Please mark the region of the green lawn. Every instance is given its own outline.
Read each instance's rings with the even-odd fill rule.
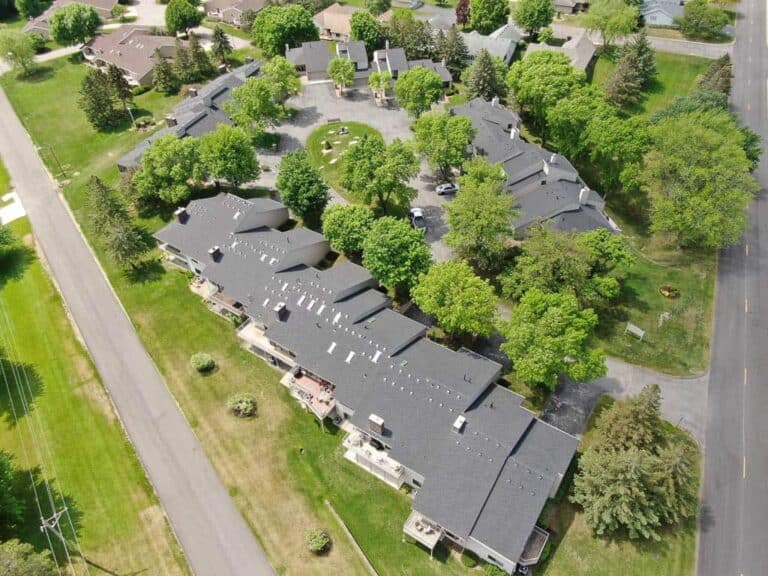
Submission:
[[[555,549],[549,559],[536,573],[546,576],[693,576],[696,556],[696,521],[665,531],[660,542],[632,542],[624,538],[612,539],[596,538],[585,522],[583,514],[578,507],[567,501],[571,478],[567,476],[558,494],[558,504],[552,507],[548,515],[549,527],[553,532],[552,541]],[[581,452],[588,446],[597,416],[614,401],[605,395],[599,402],[590,420],[590,424],[580,447]]]
[[[667,106],[675,97],[684,95],[691,91],[697,78],[707,67],[712,60],[693,56],[656,52],[657,77],[648,90],[645,97],[638,105],[628,111],[634,114],[648,115]],[[595,63],[591,82],[602,87],[616,63],[606,54],[601,54]]]
[[[21,218],[10,225],[18,240],[16,245],[0,252],[0,310],[8,315],[17,347],[9,344],[10,330],[0,330],[0,342],[5,341],[4,371],[10,376],[12,366],[26,368],[34,393],[32,409],[15,424],[5,388],[0,396],[0,448],[11,451],[16,456],[16,465],[24,471],[42,464],[33,451],[25,458],[22,442],[31,450],[30,423],[41,426],[49,444],[51,457],[45,456],[43,461],[49,478],[53,478],[52,461],[57,472],[54,488],[61,488],[76,524],[80,525],[79,538],[84,553],[89,560],[115,573],[126,574],[143,572],[166,575],[188,574],[185,563],[154,494],[113,410],[112,405],[89,358],[75,337],[67,319],[61,300],[35,253],[28,220]],[[31,490],[25,480],[23,484],[28,501],[27,520],[20,530],[20,536],[41,549],[45,547]],[[20,395],[14,391],[15,405],[19,409]],[[72,539],[66,523],[65,534]]]
[[[343,187],[341,183],[343,162],[343,155],[352,142],[357,140],[365,134],[381,136],[379,132],[368,125],[355,122],[342,122],[322,124],[312,132],[306,141],[306,149],[310,162],[319,169],[327,184],[347,199],[352,200],[350,192]],[[345,125],[350,131],[345,135],[338,135],[339,129]],[[325,140],[332,146],[328,150],[322,146]]]
[[[250,42],[252,39],[248,33],[237,27],[220,21],[214,18],[206,17],[203,22],[203,26],[212,29],[218,26],[224,30],[228,35],[242,39]]]

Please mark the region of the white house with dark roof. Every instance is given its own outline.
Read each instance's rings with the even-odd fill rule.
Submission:
[[[470,118],[476,131],[472,144],[472,152],[487,158],[489,162],[500,165],[507,177],[506,190],[515,198],[519,214],[514,224],[517,233],[523,235],[530,225],[541,222],[556,229],[567,231],[585,231],[603,227],[618,233],[618,227],[604,212],[605,203],[601,196],[585,184],[572,164],[563,156],[527,142],[520,135],[520,119],[518,115],[502,106],[496,101],[489,102],[481,98],[476,98],[468,103],[451,109],[451,115],[462,115]]]
[[[646,25],[650,26],[667,27],[679,27],[677,20],[684,16],[684,2],[681,0],[644,0],[640,8],[640,13]]]
[[[524,398],[496,384],[502,366],[467,349],[453,351],[426,338],[427,327],[390,309],[388,299],[367,270],[349,261],[325,270],[316,267],[329,247],[322,235],[303,228],[278,231],[289,215],[281,204],[266,198],[247,200],[223,193],[215,197],[194,201],[177,211],[175,220],[154,235],[171,262],[195,273],[209,299],[218,302],[218,308],[248,319],[237,331],[248,349],[286,372],[282,380],[298,403],[321,420],[332,419],[349,432],[343,441],[344,457],[396,489],[406,484],[415,491],[411,514],[403,520],[403,532],[431,552],[441,540],[449,540],[508,572],[537,562],[549,535],[535,524],[549,498],[555,495],[578,445],[577,439],[541,421],[521,405]]]

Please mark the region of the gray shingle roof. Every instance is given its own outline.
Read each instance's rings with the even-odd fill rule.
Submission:
[[[162,128],[140,143],[132,150],[120,158],[117,163],[119,168],[124,169],[138,166],[142,155],[149,147],[154,140],[166,134],[174,134],[180,138],[188,136],[199,137],[214,130],[221,123],[229,124],[230,120],[223,110],[223,104],[231,98],[231,91],[244,83],[247,78],[257,76],[261,67],[261,62],[252,61],[218,77],[199,89],[196,95],[185,98],[175,107],[169,116],[175,119],[176,126]]]
[[[672,19],[684,17],[684,4],[678,0],[644,0],[641,6],[640,13],[644,16],[655,11],[660,11],[666,14]]]
[[[286,53],[286,58],[297,66],[302,66],[307,73],[325,72],[333,56],[329,51],[328,47],[330,43],[323,40],[317,41],[305,42],[299,47],[289,49]]]
[[[483,35],[476,31],[467,33],[463,32],[461,34],[468,49],[470,55],[475,56],[482,50],[486,50],[491,56],[502,58],[506,64],[509,64],[521,36],[514,37],[510,34],[500,35],[495,37]]]
[[[325,242],[318,234],[300,227],[284,233],[261,224],[269,222],[277,226],[284,217],[277,202],[267,199],[246,200],[226,194],[189,203],[185,222],[174,221],[155,234],[159,241],[168,243],[201,263],[203,277],[220,286],[222,291],[243,304],[248,314],[264,323],[266,337],[293,353],[302,368],[334,384],[336,400],[353,411],[351,422],[390,447],[391,457],[424,477],[424,484],[415,497],[414,508],[457,536],[475,538],[514,561],[518,558],[545,502],[548,489],[565,471],[576,448],[575,439],[535,419],[521,404],[522,398],[494,384],[502,366],[468,350],[453,351],[424,338],[427,327],[387,308],[388,298],[371,287],[371,277],[364,268],[348,262],[321,272],[310,260],[301,261],[302,248]],[[366,423],[372,413],[384,419],[384,433],[378,435]],[[272,310],[277,303],[284,303],[286,314],[279,318]],[[211,260],[207,250],[219,245],[221,257]],[[459,415],[466,419],[460,432],[453,428]],[[524,480],[527,490],[510,490]]]
[[[492,163],[499,163],[507,176],[507,191],[516,198],[520,214],[514,223],[517,230],[524,231],[526,227],[537,221],[552,223],[557,229],[583,231],[598,228],[618,229],[604,213],[604,201],[599,195],[584,184],[576,170],[566,158],[524,141],[519,135],[520,116],[499,105],[477,98],[464,105],[453,108],[450,113],[469,117],[477,131],[472,144],[476,153],[483,155]]]

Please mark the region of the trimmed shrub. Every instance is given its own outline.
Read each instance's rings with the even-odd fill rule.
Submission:
[[[507,572],[503,570],[497,566],[489,563],[486,563],[483,567],[483,572],[485,576],[508,576]]]
[[[131,89],[133,96],[139,96],[151,90],[151,86],[144,85],[140,85],[135,87]]]
[[[478,557],[473,553],[471,551],[465,550],[462,554],[460,558],[461,562],[465,567],[469,568],[473,568],[477,566],[479,562]]]
[[[331,541],[329,534],[325,530],[314,528],[316,529],[310,529],[305,532],[305,542],[309,551],[315,554],[321,554],[327,551],[330,545]]]
[[[255,416],[257,411],[257,402],[255,397],[249,393],[237,393],[229,398],[228,403],[229,410],[236,416],[240,418],[249,418]]]
[[[46,42],[42,35],[36,32],[29,32],[28,36],[34,49],[35,53],[41,53],[46,47]]]
[[[201,373],[210,372],[215,367],[215,363],[213,359],[209,354],[205,353],[197,353],[193,354],[190,360],[192,365],[195,370]]]

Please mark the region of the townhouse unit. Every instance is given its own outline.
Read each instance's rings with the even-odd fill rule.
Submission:
[[[348,261],[326,269],[318,267],[329,247],[322,235],[303,228],[284,229],[289,214],[282,204],[263,197],[249,200],[222,193],[178,209],[174,220],[155,235],[169,261],[196,274],[195,287],[221,313],[234,314],[245,320],[237,332],[247,348],[286,372],[282,381],[305,409],[322,421],[332,418],[347,434],[343,442],[345,457],[396,489],[408,484],[414,492],[412,511],[403,524],[403,533],[430,551],[442,540],[469,551],[511,573],[518,567],[536,563],[549,535],[536,525],[546,501],[555,494],[579,443],[577,439],[542,421],[521,406],[523,398],[496,384],[502,366],[467,349],[451,350],[426,338],[427,327],[392,310],[388,299],[366,269]]]
[[[478,97],[466,104],[452,108],[450,114],[469,117],[476,131],[471,146],[471,153],[486,157],[490,163],[500,164],[506,176],[506,189],[515,198],[519,214],[513,223],[517,234],[524,235],[527,228],[534,223],[545,223],[552,228],[567,231],[586,231],[598,228],[606,228],[619,233],[618,225],[604,212],[605,202],[600,195],[585,184],[572,164],[563,156],[527,142],[520,136],[520,116],[500,105],[496,99],[490,102]]]
[[[110,20],[112,9],[118,4],[118,0],[54,0],[46,10],[39,15],[29,20],[22,29],[26,33],[35,33],[39,34],[46,40],[50,39],[50,32],[49,23],[50,19],[57,10],[65,6],[74,2],[79,2],[93,7],[102,21]]]
[[[190,136],[199,137],[215,130],[219,124],[232,124],[222,106],[231,98],[231,91],[240,86],[249,78],[255,77],[260,73],[261,62],[252,60],[239,67],[218,77],[199,89],[190,88],[188,97],[181,101],[165,119],[165,126],[141,142],[132,150],[120,158],[117,163],[118,169],[122,171],[138,167],[142,156],[155,140],[168,134],[174,134],[180,138]]]
[[[390,47],[389,41],[386,41],[384,49],[375,50],[373,56],[371,68],[381,72],[389,72],[393,80],[397,80],[400,75],[415,67],[422,67],[436,72],[442,79],[444,88],[449,88],[452,83],[452,77],[450,73],[443,62],[438,62],[427,59],[408,60],[404,48]]]
[[[286,59],[295,65],[298,72],[310,81],[320,81],[329,79],[327,69],[332,59],[339,58],[351,60],[355,66],[355,84],[365,84],[371,71],[369,65],[367,51],[364,42],[355,40],[347,41],[332,42],[325,40],[303,42],[299,47],[293,48],[286,46]]]
[[[264,8],[266,4],[266,0],[208,0],[203,3],[203,8],[207,16],[221,21],[225,23],[240,27],[242,23],[243,14],[248,11],[257,12]]]
[[[134,86],[151,86],[153,78],[154,56],[157,52],[160,57],[171,60],[176,56],[176,39],[170,36],[154,34],[148,27],[126,25],[108,34],[100,34],[83,46],[82,53],[86,62],[104,72],[111,63],[119,68],[128,82]]]
[[[353,14],[362,9],[354,6],[345,5],[335,2],[313,16],[313,20],[319,31],[319,34],[322,39],[347,41],[351,39],[351,19]],[[393,11],[389,10],[375,17],[381,23],[385,23],[389,21],[393,15]]]

